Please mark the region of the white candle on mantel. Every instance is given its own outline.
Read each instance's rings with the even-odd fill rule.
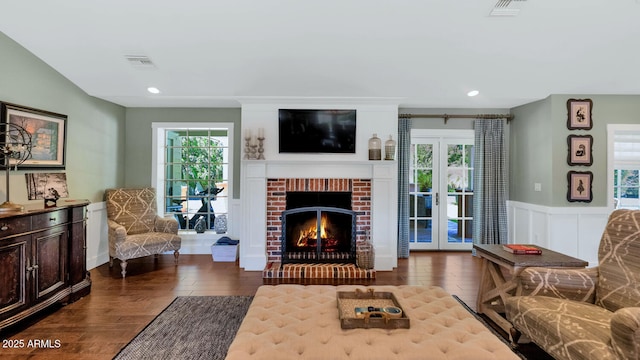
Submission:
[[[250,139],[251,137],[251,130],[249,129],[245,129],[244,134],[244,138],[246,139]]]
[[[259,128],[258,131],[258,138],[264,138],[264,128]]]

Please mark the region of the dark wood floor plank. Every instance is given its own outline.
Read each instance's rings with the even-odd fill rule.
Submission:
[[[11,329],[3,335],[1,339],[25,340],[25,347],[21,349],[0,349],[0,358],[5,359],[98,359],[110,359],[173,301],[176,296],[254,295],[258,287],[263,284],[262,272],[248,272],[240,269],[236,263],[213,262],[210,255],[180,255],[180,264],[176,267],[173,261],[173,255],[162,255],[156,259],[152,257],[130,260],[126,279],[121,279],[119,263],[110,269],[107,264],[91,270],[92,290],[90,295],[53,312],[48,312],[36,318],[31,326]],[[474,309],[480,276],[481,261],[467,252],[416,252],[408,259],[399,259],[398,267],[394,271],[386,272],[378,271],[375,281],[359,280],[351,283],[370,285],[405,285],[440,286],[450,293],[458,296]],[[55,349],[27,347],[29,340],[48,340],[60,342],[60,347]],[[313,280],[309,283],[336,284],[325,280]]]

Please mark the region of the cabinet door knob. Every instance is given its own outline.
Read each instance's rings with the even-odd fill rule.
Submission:
[[[6,224],[1,224],[0,227],[0,231],[5,231],[9,229],[9,226]]]

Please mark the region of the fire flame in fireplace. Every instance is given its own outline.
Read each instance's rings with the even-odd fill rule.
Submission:
[[[309,226],[301,230],[296,245],[299,247],[303,247],[316,246],[318,235],[317,220],[309,221]],[[331,234],[329,221],[327,215],[323,213],[321,217],[320,226],[320,236],[323,246],[328,247],[336,246],[338,244],[338,240]]]

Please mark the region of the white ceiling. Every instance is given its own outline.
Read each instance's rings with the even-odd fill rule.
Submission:
[[[551,94],[640,94],[640,0],[539,0],[513,1],[507,9],[521,9],[516,17],[489,17],[498,0],[406,0],[384,1],[358,0],[178,0],[1,0],[0,30],[47,63],[89,94],[128,107],[200,107],[239,106],[238,98],[293,97],[397,99],[401,107],[454,108],[509,108],[544,98]],[[146,55],[156,64],[153,69],[137,69],[125,60],[125,55]],[[145,90],[149,85],[158,87],[162,94],[152,95]],[[478,89],[481,94],[471,99],[466,94],[471,89]]]

